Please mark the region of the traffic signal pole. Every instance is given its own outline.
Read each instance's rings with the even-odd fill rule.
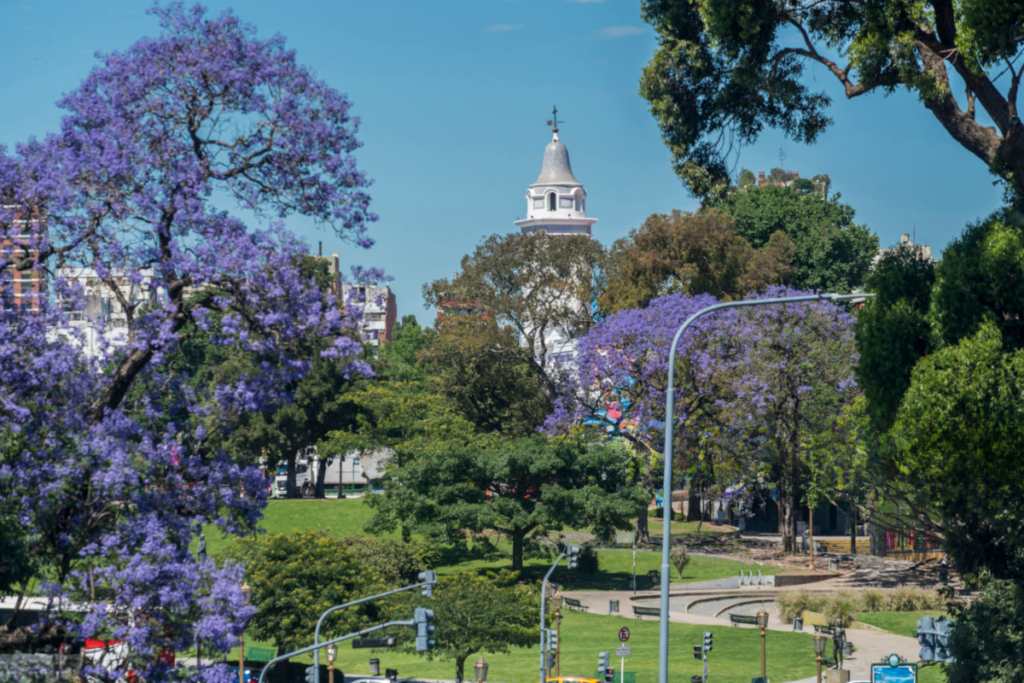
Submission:
[[[423,587],[425,595],[428,589],[432,592],[433,586],[437,583],[436,574],[432,571],[420,573],[420,578],[424,579],[422,582],[352,601],[332,607],[322,613],[315,628],[314,639],[314,646],[319,643],[319,636],[322,624],[327,616],[336,611],[372,601],[395,594]],[[319,648],[314,653],[314,683],[319,683]],[[322,642],[322,646],[328,644]]]
[[[407,620],[403,621],[394,621],[374,626],[327,641],[314,643],[314,644],[286,654],[277,657],[269,661],[263,669],[259,679],[259,683],[263,683],[267,672],[274,664],[308,652],[316,652],[321,648],[331,644],[334,644],[365,635],[376,631],[394,626],[412,626],[416,624],[413,620]],[[318,664],[315,670],[319,669]]]

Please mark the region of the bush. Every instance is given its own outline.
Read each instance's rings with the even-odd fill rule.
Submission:
[[[432,545],[422,541],[406,542],[388,539],[379,539],[367,536],[352,535],[341,538],[342,544],[361,565],[388,583],[399,585],[407,585],[416,582],[418,573],[428,568],[436,566],[438,562],[437,552]]]
[[[902,587],[890,592],[887,607],[888,611],[904,612],[909,611],[923,611],[931,609],[937,609],[943,607],[943,601],[940,595],[935,591]]]
[[[842,590],[831,596],[824,607],[823,612],[828,624],[832,624],[839,621],[843,627],[849,627],[856,618],[858,610],[859,602],[857,595],[847,590]]]
[[[861,593],[860,600],[861,610],[865,612],[879,612],[885,610],[886,598],[883,592],[878,589],[866,589]]]
[[[784,591],[779,594],[776,600],[783,622],[790,622],[793,618],[801,616],[804,611],[823,612],[828,601],[827,596],[814,595],[806,591]]]

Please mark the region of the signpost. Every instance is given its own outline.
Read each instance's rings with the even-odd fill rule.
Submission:
[[[625,657],[631,655],[631,648],[626,646],[616,648],[616,655],[620,656],[620,683],[625,683],[625,666],[624,661]],[[623,627],[619,630],[618,635],[620,642],[626,643],[630,637],[630,631],[627,627]]]

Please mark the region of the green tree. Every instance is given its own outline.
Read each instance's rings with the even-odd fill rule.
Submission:
[[[460,683],[464,680],[465,666],[470,657],[478,652],[505,654],[513,648],[531,647],[538,642],[539,607],[535,587],[516,584],[516,573],[503,571],[483,574],[467,572],[441,578],[432,599],[425,601],[419,596],[409,596],[397,602],[396,614],[405,619],[415,606],[426,606],[434,611],[436,621],[435,648],[421,654],[429,660],[436,658],[453,661],[455,666],[455,682]],[[406,651],[414,651],[414,636],[402,633],[399,646]]]
[[[855,331],[860,356],[857,368],[858,382],[867,397],[867,409],[876,427],[883,432],[891,425],[902,397],[909,386],[911,373],[916,362],[928,353],[931,347],[931,329],[928,317],[935,277],[935,265],[915,249],[901,246],[883,256],[868,276],[865,289],[876,294],[874,299],[868,300],[858,313]]]
[[[511,326],[527,351],[525,358],[545,395],[552,401],[557,392],[551,356],[560,350],[550,346],[550,339],[557,335],[571,339],[584,333],[595,322],[591,306],[602,286],[605,254],[600,244],[586,236],[554,236],[540,231],[527,234],[493,235],[484,240],[473,253],[462,258],[461,271],[452,280],[442,279],[423,286],[426,303],[442,310],[454,304],[468,305],[502,325]]]
[[[771,284],[785,284],[792,276],[793,243],[779,231],[756,250],[736,231],[734,221],[729,215],[714,209],[703,209],[695,215],[674,210],[671,215],[655,214],[648,217],[642,226],[614,244],[609,257],[607,284],[598,301],[603,311],[610,313],[626,308],[645,307],[654,297],[677,293],[692,295],[707,293],[722,299],[733,299]]]
[[[402,317],[393,330],[392,341],[383,345],[378,354],[376,370],[379,378],[394,381],[417,381],[425,379],[425,374],[419,357],[425,347],[426,337],[424,330],[417,321],[415,316],[410,314]]]
[[[743,188],[755,185],[756,183],[756,178],[753,172],[745,168],[740,171],[737,182],[738,187]]]
[[[840,202],[838,194],[829,200],[818,194],[802,194],[789,188],[769,185],[735,192],[718,202],[717,206],[734,218],[736,231],[756,249],[765,247],[777,231],[783,233],[794,245],[793,264],[796,270],[791,281],[796,288],[835,292],[848,292],[862,284],[878,251],[878,239],[866,226],[854,223],[854,208]]]
[[[973,683],[977,681],[996,683],[1015,683],[1024,679],[1024,642],[1019,635],[1024,632],[1024,588],[1018,583],[1007,581],[994,581],[987,585],[978,598],[969,604],[958,602],[952,603],[951,616],[956,626],[949,640],[951,651],[956,661],[943,667],[946,679],[950,683]]]
[[[543,391],[528,360],[527,353],[510,327],[498,325],[493,319],[477,316],[457,316],[450,319],[439,321],[433,334],[429,336],[423,356],[430,379],[429,384],[449,399],[462,415],[480,431],[495,431],[511,436],[526,436],[533,433],[551,411],[552,403]]]
[[[888,2],[782,2],[738,0],[642,0],[641,13],[658,35],[658,49],[642,73],[640,91],[658,122],[677,173],[698,196],[721,195],[728,189],[729,150],[754,142],[765,127],[778,129],[797,142],[813,143],[832,121],[827,114],[832,101],[806,76],[821,72],[837,80],[848,99],[876,92],[886,95],[902,87],[912,92],[950,136],[1020,193],[1024,188],[1024,128],[1017,113],[1017,94],[1023,72],[1016,61],[1024,41],[1024,5],[1012,0],[892,0]],[[965,91],[961,100],[954,95],[948,70],[952,68]],[[978,103],[986,115],[975,117]]]
[[[1019,410],[1024,403],[1024,350],[1005,351],[1003,338],[994,323],[984,323],[976,335],[932,353],[917,363],[891,432],[896,448],[897,464],[915,494],[916,510],[936,509],[941,515],[948,552],[960,572],[1018,581],[1024,579],[1024,461],[1019,457],[1024,447],[1024,427]]]
[[[574,529],[589,527],[601,538],[609,538],[614,529],[631,529],[634,520],[648,500],[638,487],[627,485],[627,455],[617,447],[588,444],[576,439],[552,439],[539,435],[516,439],[494,434],[473,435],[461,441],[430,436],[404,445],[409,454],[388,465],[381,494],[368,501],[376,511],[375,529],[395,528],[399,524],[441,542],[461,544],[467,535],[490,531],[506,536],[511,542],[512,569],[521,571],[527,545],[571,525]]]
[[[330,607],[363,596],[383,592],[387,587],[338,539],[316,530],[242,539],[229,546],[225,554],[227,558],[245,565],[245,577],[252,590],[251,603],[258,609],[248,624],[247,633],[259,640],[274,642],[279,654],[307,646],[320,615]],[[333,613],[325,622],[322,634],[328,637],[340,635],[363,628],[378,617],[376,606],[371,603]]]

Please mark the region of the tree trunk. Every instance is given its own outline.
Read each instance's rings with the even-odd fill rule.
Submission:
[[[696,474],[691,480],[689,488],[689,498],[687,515],[686,517],[687,521],[699,521],[701,518],[701,494]]]
[[[300,495],[296,485],[296,453],[291,453],[286,456],[287,467],[286,498],[291,499],[298,498]]]
[[[857,511],[856,506],[852,502],[849,507],[850,545],[850,554],[857,554],[856,542],[857,538]]]
[[[329,458],[319,458],[318,461],[317,474],[317,478],[315,487],[314,498],[321,499],[325,499],[325,480]]]
[[[510,533],[513,545],[512,554],[512,571],[522,571],[523,567],[524,543],[525,533],[517,530]]]
[[[794,553],[797,551],[795,539],[795,521],[794,517],[795,507],[795,498],[792,491],[788,490],[779,492],[779,503],[780,533],[782,538],[784,553]]]
[[[635,541],[636,545],[645,545],[650,543],[649,527],[648,518],[645,510],[643,514],[637,518],[637,524],[635,534]]]
[[[469,655],[467,654],[461,654],[455,656],[455,664],[456,668],[455,683],[461,683],[464,679],[464,668],[465,662]]]

